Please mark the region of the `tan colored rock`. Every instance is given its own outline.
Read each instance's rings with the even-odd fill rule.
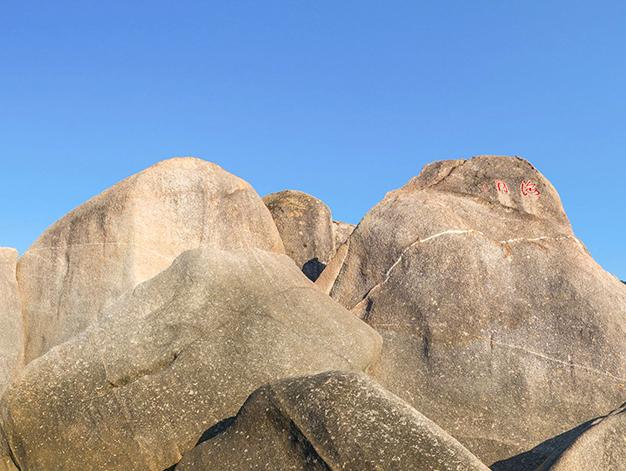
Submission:
[[[329,262],[320,275],[315,281],[316,286],[322,291],[329,295],[333,285],[343,266],[344,262],[349,250],[349,240],[340,246],[339,246],[330,262]]]
[[[355,225],[339,221],[333,221],[333,228],[335,249],[337,249],[342,245],[347,242],[349,237],[354,230],[356,226]]]
[[[273,217],[285,247],[285,251],[296,263],[310,280],[315,281],[335,252],[335,234],[330,209],[321,201],[303,192],[292,190],[287,190],[266,195],[263,199]]]
[[[177,158],[161,162],[119,183],[71,212],[48,229],[20,259],[18,269],[19,284],[23,295],[24,315],[28,328],[25,350],[27,362],[82,331],[98,318],[106,304],[131,288],[163,271],[183,251],[199,247],[231,248],[254,247],[283,253],[283,246],[271,216],[256,193],[249,184],[214,164],[195,158]]]
[[[21,313],[21,306],[16,279],[16,265],[18,254],[16,250],[11,248],[0,248],[0,395],[23,365],[23,331]]]
[[[558,446],[557,451],[536,470],[539,471],[617,471],[626,469],[626,403],[610,414],[592,421],[579,427],[571,433],[567,434],[563,437],[558,437],[554,440]]]
[[[350,471],[404,471],[408,470],[433,471],[485,471],[489,469],[459,443],[433,422],[362,374],[334,371],[317,375],[284,380],[265,386],[254,392],[241,409],[230,426],[187,453],[175,471],[199,471],[212,470],[249,471],[254,470],[283,471],[343,470]]]
[[[254,249],[241,249],[229,252],[203,248],[183,253],[167,270],[125,294],[83,332],[28,364],[18,381],[10,385],[0,403],[0,416],[4,418],[0,437],[4,437],[10,458],[24,471],[48,471],[56,469],[67,471],[160,471],[178,462],[185,451],[191,449],[206,428],[236,413],[250,393],[262,385],[285,377],[316,373],[331,369],[366,370],[378,357],[382,343],[379,334],[314,287],[287,256]]]
[[[337,276],[330,288],[330,295],[378,330],[384,338],[382,361],[372,374],[385,386],[435,421],[488,465],[528,451],[528,462],[537,465],[547,457],[532,447],[612,408],[623,400],[626,382],[626,287],[599,267],[573,234],[554,187],[530,164],[519,158],[483,156],[466,161],[445,161],[429,165],[402,188],[390,193],[366,215],[350,237],[348,250],[342,262],[331,261]]]

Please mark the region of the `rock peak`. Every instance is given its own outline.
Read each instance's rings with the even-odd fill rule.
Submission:
[[[513,210],[547,220],[563,226],[569,231],[570,226],[559,196],[556,190],[545,176],[538,171],[531,163],[519,157],[481,155],[465,160],[443,160],[426,165],[421,172],[398,191],[409,191],[433,190],[447,193],[500,207],[506,212]]]
[[[252,247],[283,253],[284,247],[272,218],[259,196],[249,184],[215,164],[192,157],[183,157],[163,161],[127,178],[75,209],[46,230],[19,261],[18,277],[24,297],[24,314],[32,327],[26,342],[26,361],[31,360],[83,330],[97,318],[106,304],[121,294],[165,269],[183,251],[199,247],[231,248]]]

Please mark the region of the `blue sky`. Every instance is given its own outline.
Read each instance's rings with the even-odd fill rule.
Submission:
[[[388,191],[403,184],[429,161],[489,153],[525,156],[556,185],[578,236],[606,269],[626,279],[626,251],[623,244],[626,222],[626,2],[529,1],[262,1],[178,1],[58,1],[2,2],[0,16],[0,244],[25,250],[48,225],[82,202],[125,177],[157,161],[176,155],[195,155],[215,162],[252,183],[261,194],[288,188],[304,190],[327,202],[338,219],[355,222]]]

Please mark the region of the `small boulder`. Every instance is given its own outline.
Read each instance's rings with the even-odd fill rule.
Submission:
[[[592,421],[579,429],[579,433],[569,434],[558,441],[559,449],[540,466],[536,471],[599,471],[622,470],[626,469],[626,403],[608,415]]]
[[[262,387],[250,396],[228,428],[220,431],[207,433],[210,438],[187,453],[175,471],[199,471],[212,470],[249,471],[262,469],[272,471],[326,471],[331,469],[351,471],[404,471],[409,470],[432,471],[488,471],[487,467],[436,424],[362,374],[332,371],[316,375],[284,380]]]
[[[352,224],[339,221],[333,221],[333,230],[334,234],[335,250],[345,243],[346,243],[349,237],[354,230],[356,226]]]
[[[283,242],[286,252],[296,263],[310,280],[315,281],[335,252],[335,234],[330,209],[321,201],[303,192],[292,190],[286,190],[266,195],[263,199],[275,222]]]

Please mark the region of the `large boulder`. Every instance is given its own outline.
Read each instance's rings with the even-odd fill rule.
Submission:
[[[80,334],[31,362],[9,387],[0,403],[1,431],[7,453],[19,469],[33,471],[61,470],[160,471],[178,462],[185,451],[191,449],[207,427],[235,414],[248,395],[261,385],[282,378],[334,369],[365,370],[378,356],[382,341],[375,331],[318,290],[286,256],[253,249],[241,249],[229,252],[203,248],[183,253],[166,271],[133,289],[107,308],[101,318]]]
[[[285,247],[285,251],[296,263],[310,280],[315,281],[335,252],[335,232],[330,209],[321,201],[303,192],[292,190],[287,190],[266,195],[263,199],[273,217]]]
[[[384,347],[380,366],[371,372],[380,382],[443,427],[487,464],[527,451],[543,441],[622,403],[626,379],[626,287],[596,264],[579,240],[574,236],[555,189],[531,164],[519,158],[483,156],[469,160],[445,161],[429,165],[401,189],[391,192],[369,212],[351,235],[346,252],[330,263],[325,287],[331,296],[377,329],[383,337]],[[547,457],[539,453],[527,458],[536,465]]]
[[[0,248],[0,395],[22,365],[23,331],[21,312],[21,306],[16,278],[17,250],[10,248]]]
[[[203,246],[227,249],[246,247],[254,247],[282,253],[284,249],[280,237],[271,217],[259,196],[249,184],[214,164],[195,158],[176,158],[162,162],[126,179],[74,210],[50,227],[19,260],[18,278],[23,297],[24,318],[28,328],[24,356],[28,362],[83,330],[98,318],[106,304],[129,289],[161,272],[183,251]]]
[[[185,455],[175,471],[229,470],[234,471],[268,470],[273,471],[310,471],[319,470],[374,471],[378,470],[393,471],[417,470],[424,471],[485,471],[489,469],[459,443],[433,422],[362,374],[334,371],[317,375],[284,380],[262,387],[251,395],[227,429],[206,433],[210,438]]]
[[[569,434],[557,441],[559,449],[539,467],[536,471],[599,471],[622,470],[626,469],[626,403],[608,415],[592,421],[578,428],[578,433]]]

